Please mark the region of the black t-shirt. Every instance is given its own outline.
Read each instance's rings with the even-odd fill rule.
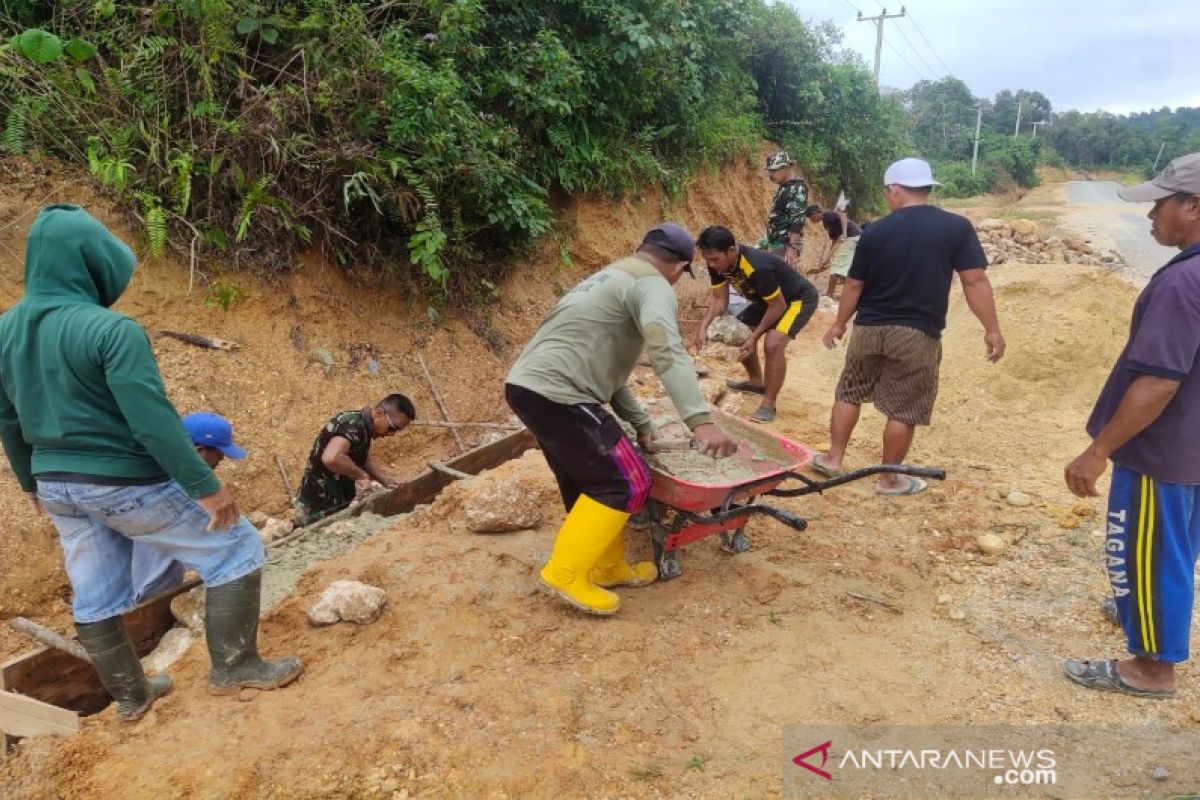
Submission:
[[[727,282],[748,300],[753,302],[769,300],[781,292],[785,301],[789,303],[806,298],[819,297],[815,286],[782,259],[768,252],[742,245],[739,249],[738,260],[728,273],[723,275],[710,268],[709,275],[713,288],[719,288]]]
[[[922,205],[901,208],[872,224],[861,236],[849,272],[849,277],[865,283],[854,324],[864,326],[899,325],[917,329],[937,339],[944,328],[952,277],[956,271],[987,267],[987,261],[973,226],[966,218],[933,206]]]
[[[842,227],[840,215],[835,211],[827,211],[822,213],[822,222],[831,240],[838,240],[842,235]],[[862,232],[859,226],[852,220],[847,217],[849,232],[847,236],[851,238],[859,236]]]

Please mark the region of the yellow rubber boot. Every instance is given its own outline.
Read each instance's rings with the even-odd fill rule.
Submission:
[[[593,583],[589,573],[621,533],[630,515],[607,507],[584,495],[580,495],[560,528],[549,560],[540,572],[541,585],[577,608],[590,614],[613,615],[621,605],[617,595]]]
[[[592,581],[599,586],[609,588],[621,586],[630,587],[641,587],[654,582],[658,576],[658,569],[652,562],[646,561],[629,564],[625,557],[625,539],[623,529],[605,551],[591,573]]]

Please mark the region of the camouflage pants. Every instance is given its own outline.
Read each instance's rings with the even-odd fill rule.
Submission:
[[[333,514],[345,507],[345,506],[328,509],[313,509],[298,496],[293,501],[293,505],[294,513],[293,520],[296,527],[303,527],[312,524]]]
[[[773,254],[782,258],[787,242],[777,241],[773,242],[766,239],[760,239],[757,245],[759,249],[765,250]],[[803,240],[801,242],[792,246],[798,260],[802,254],[803,250]]]

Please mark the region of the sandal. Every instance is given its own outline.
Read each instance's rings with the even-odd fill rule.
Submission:
[[[887,496],[901,496],[914,495],[924,491],[927,487],[927,482],[919,478],[908,476],[899,476],[905,479],[904,487],[897,489],[875,489],[876,495]]]
[[[830,478],[840,477],[844,472],[830,467],[826,465],[818,460],[821,454],[814,454],[811,459],[809,465],[812,470],[825,477]]]
[[[762,424],[773,422],[776,418],[776,410],[761,406],[748,417],[750,421]]]
[[[1111,596],[1107,596],[1100,602],[1099,607],[1101,612],[1107,620],[1119,626],[1121,625],[1121,621],[1119,615],[1115,599]]]
[[[728,378],[725,385],[730,389],[743,392],[755,394],[765,394],[765,386],[757,385],[745,380],[737,381]]]
[[[1065,675],[1074,682],[1086,688],[1127,694],[1140,697],[1156,699],[1166,699],[1176,696],[1176,690],[1162,690],[1138,688],[1126,683],[1121,677],[1117,669],[1117,662],[1113,660],[1093,661],[1072,659],[1063,662],[1062,668]]]

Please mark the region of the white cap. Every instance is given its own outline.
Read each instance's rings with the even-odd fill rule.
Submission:
[[[885,185],[897,185],[912,188],[922,188],[943,185],[939,182],[934,180],[929,163],[921,159],[913,158],[906,158],[895,162],[889,166],[885,173],[883,183]]]

